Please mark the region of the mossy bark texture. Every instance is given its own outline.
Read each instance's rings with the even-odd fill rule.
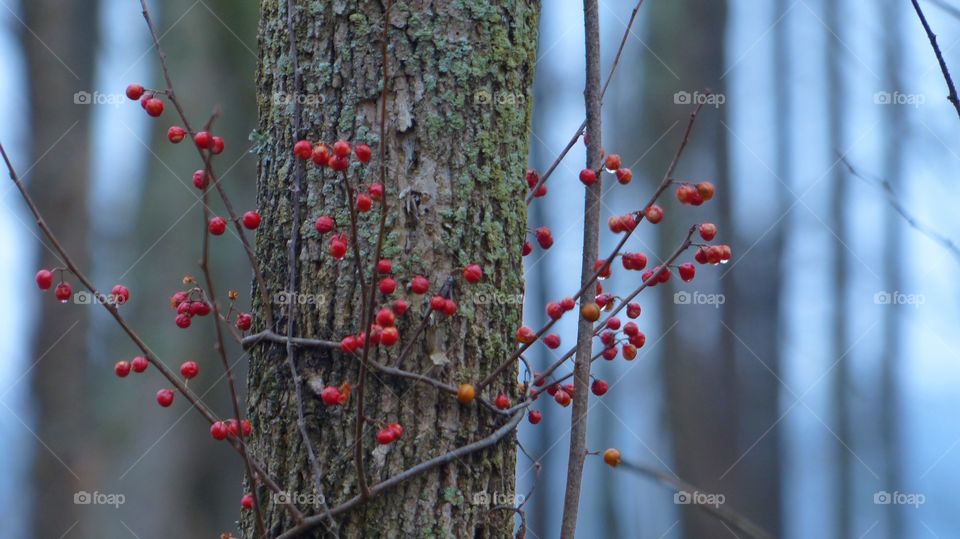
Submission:
[[[391,363],[419,321],[425,298],[408,294],[405,285],[416,273],[428,276],[435,291],[468,263],[481,263],[486,275],[479,285],[466,285],[459,277],[452,293],[460,308],[456,316],[431,323],[402,367],[452,383],[477,382],[515,349],[512,337],[521,320],[522,276],[521,248],[526,232],[524,168],[526,164],[539,10],[539,0],[405,0],[394,4],[389,31],[389,72],[385,142],[389,210],[383,256],[393,260],[399,296],[411,302],[411,310],[400,323],[401,345],[370,355],[380,363]],[[272,298],[287,287],[287,247],[294,211],[294,99],[302,104],[304,135],[311,140],[366,142],[375,150],[369,167],[352,166],[349,182],[359,188],[379,179],[380,112],[384,2],[364,0],[296,1],[292,17],[304,90],[296,96],[290,51],[286,0],[266,0],[261,3],[260,64],[257,77],[260,124],[253,140],[259,157],[258,202],[264,222],[257,234],[257,254]],[[338,517],[340,537],[508,537],[514,515],[475,500],[513,494],[516,457],[515,443],[509,438],[490,449],[426,473]],[[486,436],[504,420],[477,405],[464,406],[433,388],[373,372],[367,376],[366,412],[374,419],[404,424],[403,439],[386,447],[376,445],[376,428],[368,425],[362,438],[367,481],[371,485],[425,460]],[[293,322],[297,336],[337,340],[361,330],[361,292],[352,251],[338,262],[328,254],[328,240],[312,227],[318,215],[334,216],[339,232],[349,233],[349,216],[338,177],[309,163],[299,198],[302,219],[297,253],[298,305]],[[256,427],[251,449],[308,515],[322,511],[311,503],[313,476],[297,423],[296,398],[283,344],[260,344],[250,351],[249,413]],[[302,380],[306,423],[323,472],[324,495],[331,507],[359,493],[354,458],[356,403],[326,408],[309,386],[356,383],[359,361],[340,352],[300,348],[295,361]],[[359,221],[364,278],[368,280],[378,221],[377,206]],[[284,509],[260,489],[268,535],[276,535],[294,523]],[[502,391],[517,399],[516,370],[510,369],[483,393],[491,399]],[[286,334],[286,306],[274,299],[278,333]],[[252,515],[245,514],[241,523],[245,537],[255,536]],[[322,527],[309,536],[329,536]]]

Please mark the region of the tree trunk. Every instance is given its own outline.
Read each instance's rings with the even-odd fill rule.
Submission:
[[[413,307],[400,324],[401,345],[414,334],[423,298],[409,295],[403,287],[415,273],[429,276],[433,291],[468,263],[481,263],[485,274],[482,284],[454,287],[458,315],[431,324],[402,367],[453,383],[476,382],[514,351],[512,337],[521,320],[521,304],[511,301],[479,301],[480,292],[491,298],[515,297],[523,292],[521,250],[526,232],[523,173],[526,163],[539,9],[538,0],[486,1],[439,3],[415,0],[396,4],[390,16],[386,134],[388,221],[383,257],[392,259],[400,288],[395,296],[407,298]],[[314,0],[300,3],[293,15],[299,63],[303,73],[303,137],[330,143],[339,138],[369,143],[379,156],[379,139],[384,4],[349,0],[332,4]],[[513,513],[477,503],[476,495],[513,495],[516,448],[509,438],[489,449],[425,473],[338,517],[341,537],[500,537],[510,534]],[[294,94],[285,0],[262,2],[258,82],[260,117],[259,148],[259,204],[264,220],[257,238],[257,253],[271,294],[286,289],[287,248],[293,212],[293,108],[275,97]],[[367,377],[366,414],[376,419],[404,424],[404,438],[388,446],[376,446],[373,427],[366,427],[362,442],[367,483],[372,485],[415,464],[486,436],[503,421],[478,405],[461,406],[450,395],[371,371]],[[321,213],[335,216],[339,231],[349,233],[349,219],[339,178],[310,164],[299,199],[302,218],[296,268],[300,297],[316,300],[299,305],[293,321],[296,335],[337,340],[360,331],[361,294],[352,253],[338,263],[327,252],[329,237],[320,237],[311,224]],[[249,380],[249,411],[256,431],[251,448],[291,495],[313,495],[313,475],[297,425],[295,390],[286,363],[285,346],[261,344],[252,351]],[[304,414],[322,471],[326,502],[333,506],[359,493],[353,453],[356,395],[347,406],[325,407],[304,383]],[[337,352],[300,349],[296,356],[299,377],[334,385],[357,382],[358,360]],[[375,211],[359,219],[364,278],[368,280],[378,218]],[[260,499],[269,535],[291,526],[290,516],[263,491]],[[516,401],[516,369],[509,369],[484,392],[489,398],[502,391]],[[364,170],[352,169],[349,182],[358,187],[377,180],[377,158]],[[371,355],[378,361],[390,364],[401,346]],[[286,332],[285,306],[274,303],[279,332]],[[246,536],[253,536],[252,515],[242,521]],[[305,508],[306,513],[320,513],[318,505]]]
[[[76,262],[86,267],[88,222],[86,201],[89,182],[89,150],[88,121],[92,106],[75,104],[73,93],[93,90],[94,53],[96,46],[96,25],[97,1],[87,0],[64,5],[56,0],[22,1],[24,29],[21,34],[27,62],[30,91],[31,158],[20,168],[32,195],[51,227],[65,244],[76,247]],[[91,483],[91,471],[97,468],[84,435],[93,424],[85,406],[87,358],[86,333],[90,308],[82,305],[63,306],[53,298],[51,290],[42,297],[39,319],[41,323],[34,344],[30,377],[35,414],[30,431],[36,438],[32,471],[33,537],[59,537],[68,532],[87,535],[90,523],[81,517],[90,512],[88,507],[74,503],[74,494],[81,490],[94,491],[97,485]],[[46,268],[63,265],[44,248],[38,266]]]

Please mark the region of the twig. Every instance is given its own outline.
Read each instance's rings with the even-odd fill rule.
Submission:
[[[892,184],[888,180],[873,176],[868,176],[855,169],[845,157],[841,156],[841,161],[852,175],[862,180],[880,187],[883,191],[891,207],[913,228],[942,246],[960,262],[960,247],[950,238],[929,226],[920,222],[904,207],[893,188]]]
[[[562,151],[542,176],[534,187],[530,189],[526,197],[526,204],[530,205],[534,199],[534,195],[545,183],[576,143],[582,135],[587,126],[586,118]],[[643,4],[644,0],[639,0],[633,10],[629,19],[620,43],[602,90],[601,95],[601,103],[610,84],[618,66],[639,11]]]
[[[323,511],[328,520],[330,532],[339,537],[337,523],[331,515],[324,494],[322,481],[323,473],[311,440],[305,417],[301,382],[296,365],[296,348],[294,342],[294,332],[297,302],[294,296],[298,291],[297,274],[297,259],[300,236],[301,216],[301,207],[300,194],[304,179],[304,167],[301,159],[294,159],[295,172],[291,193],[293,212],[290,238],[288,242],[287,287],[289,301],[288,306],[286,330],[287,337],[286,348],[286,360],[294,387],[297,412],[297,424],[314,477],[314,488],[321,501]],[[289,51],[291,66],[294,76],[294,95],[298,97],[303,93],[303,76],[299,64],[299,55],[294,28],[293,17],[294,4],[292,0],[286,0],[286,20],[289,39]],[[300,99],[294,99],[293,109],[294,121],[294,141],[303,137],[302,114]]]
[[[524,415],[522,411],[514,414],[509,421],[485,438],[420,463],[369,488],[370,496],[375,496],[441,465],[460,460],[473,453],[492,447],[514,431]],[[304,533],[321,525],[321,516],[309,516],[301,523],[280,534],[276,539],[292,539],[300,536]],[[358,495],[330,509],[334,516],[352,509],[365,501],[363,497]]]
[[[373,257],[370,263],[372,267],[369,287],[366,291],[366,301],[362,315],[362,329],[367,335],[364,341],[356,389],[357,415],[355,423],[355,439],[354,454],[361,496],[366,499],[370,494],[367,486],[363,462],[364,401],[367,369],[370,351],[373,345],[370,335],[370,324],[373,318],[376,296],[375,284],[378,272],[378,265],[385,237],[388,206],[386,191],[386,103],[389,78],[388,61],[389,29],[392,0],[388,0],[384,14],[381,52],[383,81],[381,96],[381,111],[379,136],[380,161],[379,166],[381,187],[384,191],[380,201],[379,229]],[[357,260],[358,270],[362,274],[360,267],[362,261],[358,252]]]
[[[168,381],[187,399],[191,406],[195,409],[211,424],[219,420],[213,413],[153,352],[120,314],[116,306],[106,301],[100,301],[101,305],[105,308],[144,356],[158,371]],[[10,177],[33,215],[38,227],[50,242],[62,261],[69,270],[94,297],[103,298],[101,294],[87,277],[82,273],[46,223],[32,198],[28,193],[1,143],[0,144],[0,153],[7,168]],[[263,465],[251,457],[251,462],[256,472],[273,492],[281,492],[279,485],[267,474]],[[285,503],[286,507],[296,521],[301,521],[304,517],[297,507],[290,503]],[[231,440],[230,445],[239,453],[239,441]]]
[[[696,503],[691,504],[735,528],[753,539],[774,539],[771,535],[747,518],[721,504],[714,505]],[[639,464],[621,460],[619,467],[646,477],[651,478],[669,487],[678,492],[693,493],[704,492],[695,486],[671,475],[656,469]]]
[[[949,92],[947,98],[953,105],[960,118],[960,102],[955,85],[943,56],[940,48],[937,42],[937,38],[930,26],[917,0],[911,0],[914,8],[926,33],[937,59]]]
[[[560,535],[562,539],[574,539],[577,523],[586,446],[592,344],[594,335],[594,323],[584,317],[579,317],[574,370],[574,389],[567,475]],[[600,36],[598,0],[584,0],[586,71],[585,106],[586,110],[588,139],[586,167],[592,170],[601,170],[602,151],[600,65]],[[594,279],[594,264],[598,257],[599,245],[600,200],[602,193],[602,174],[598,174],[595,182],[586,188],[584,207],[584,228],[581,273],[582,299],[592,303],[597,292],[591,285]]]
[[[645,218],[643,210],[653,205],[670,185],[676,168],[688,144],[692,132],[699,114],[703,108],[703,104],[698,104],[690,114],[687,126],[680,144],[658,186],[644,207],[635,213],[638,225]],[[531,343],[520,346],[517,351],[504,361],[482,381],[477,386],[478,391],[490,383],[515,361],[531,346],[559,321],[551,319],[545,326],[535,334],[535,338]],[[582,296],[593,284],[596,280],[613,262],[633,233],[633,230],[629,230],[622,235],[620,240],[611,253],[604,261],[603,265],[594,271],[592,278],[574,295],[574,300],[579,300]]]

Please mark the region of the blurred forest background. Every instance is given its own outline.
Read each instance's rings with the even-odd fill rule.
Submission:
[[[597,364],[595,372],[612,384],[609,395],[593,402],[589,447],[619,447],[627,460],[659,468],[712,492],[775,535],[786,537],[951,537],[960,534],[954,486],[960,479],[960,425],[950,411],[960,404],[960,357],[951,336],[960,322],[956,257],[896,215],[875,179],[888,180],[904,207],[926,225],[960,240],[955,200],[960,122],[948,101],[939,68],[908,0],[712,0],[707,2],[647,0],[605,102],[605,145],[635,171],[635,182],[605,200],[604,217],[639,208],[663,173],[681,137],[690,107],[677,101],[710,87],[724,103],[705,108],[677,177],[716,183],[715,201],[695,210],[668,200],[663,226],[642,226],[629,248],[662,255],[672,249],[690,223],[714,221],[735,252],[732,264],[702,271],[693,285],[672,284],[643,295],[641,325],[649,340],[636,361]],[[98,309],[60,305],[35,293],[31,276],[52,261],[11,184],[0,188],[0,298],[8,307],[0,315],[9,337],[0,342],[0,503],[5,537],[211,537],[234,528],[241,488],[241,462],[210,440],[202,420],[184,410],[182,417],[156,407],[149,380],[117,381],[111,366],[136,352]],[[201,213],[190,183],[196,156],[173,151],[163,135],[170,121],[151,122],[133,102],[96,103],[96,96],[119,95],[130,81],[160,86],[160,75],[137,2],[130,0],[0,0],[0,134],[52,227],[100,284],[126,283],[134,293],[126,313],[160,357],[172,364],[211,353],[199,331],[186,338],[173,326],[167,302],[181,275],[197,272]],[[218,103],[224,110],[218,131],[228,134],[224,179],[240,207],[254,206],[255,169],[248,139],[256,123],[253,76],[257,58],[257,2],[170,0],[153,6],[175,81],[192,117],[205,118]],[[581,537],[724,537],[731,533],[654,483],[589,460],[580,523]],[[530,165],[542,171],[551,163],[583,119],[582,3],[573,0],[543,2]],[[575,179],[585,157],[579,144],[550,180],[550,197],[531,206],[530,229],[545,224],[554,229],[555,247],[527,256],[526,321],[535,328],[543,324],[543,305],[577,288],[581,234],[582,187]],[[541,426],[522,425],[519,439],[545,465],[527,512],[531,537],[558,536],[570,413],[551,406]],[[960,2],[928,0],[923,5],[950,64],[960,73]],[[247,295],[249,276],[238,240],[215,243],[218,281]],[[601,1],[605,66],[609,66],[635,1]],[[72,503],[77,491],[124,494],[119,508]],[[227,391],[217,380],[199,379],[198,391],[215,408],[227,409]],[[678,303],[673,292],[682,289],[724,299],[721,306]],[[526,457],[520,455],[517,492],[526,493],[536,475]],[[919,494],[918,506],[884,503],[883,493]],[[636,284],[615,277],[604,285],[621,294]],[[563,339],[573,342],[573,319],[561,321]],[[95,104],[75,104],[76,92],[89,92]],[[601,251],[609,252],[615,241],[604,232]],[[536,365],[553,360],[542,347]]]

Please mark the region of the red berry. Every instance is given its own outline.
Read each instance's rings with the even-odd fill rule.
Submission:
[[[310,141],[306,140],[299,140],[294,146],[294,155],[298,158],[302,160],[306,160],[310,159],[313,153],[313,147]]]
[[[141,98],[144,93],[144,88],[142,85],[133,83],[127,86],[126,91],[126,96],[131,100],[135,101]]]
[[[633,175],[631,170],[627,168],[621,168],[616,171],[616,176],[619,183],[625,185],[630,183],[632,179]]]
[[[564,297],[560,302],[561,307],[564,311],[568,311],[573,310],[576,306],[576,301],[571,297]]]
[[[588,169],[584,169],[580,171],[579,177],[580,181],[585,185],[589,185],[593,184],[596,180],[596,174],[594,170]]]
[[[252,324],[252,316],[247,313],[242,313],[237,315],[236,320],[236,327],[242,331],[246,331],[250,329]]]
[[[386,428],[393,431],[397,440],[402,437],[404,430],[400,424],[396,423],[390,423]]]
[[[631,321],[626,323],[623,328],[623,333],[628,336],[634,336],[639,334],[639,329],[636,323]]]
[[[602,356],[605,360],[610,361],[616,358],[617,354],[617,350],[615,346],[611,344],[611,346],[607,348],[603,351]]]
[[[169,389],[162,389],[157,392],[156,397],[157,403],[162,407],[169,407],[173,403],[174,397],[174,392]]]
[[[494,403],[497,408],[503,410],[509,408],[510,404],[509,399],[505,395],[501,393],[496,398]]]
[[[340,236],[334,236],[330,242],[330,254],[336,259],[340,260],[345,257],[347,250],[346,235],[341,234]]]
[[[211,311],[210,305],[205,302],[201,301],[195,301],[189,303],[189,315],[204,316],[208,315]]]
[[[346,157],[350,155],[351,151],[350,144],[346,141],[341,139],[335,142],[333,146],[333,151],[334,155],[341,157]]]
[[[384,327],[380,336],[380,343],[386,347],[390,347],[397,343],[399,339],[399,332],[396,327]]]
[[[328,160],[328,165],[332,170],[340,172],[345,171],[349,168],[349,159],[344,156],[334,155]]]
[[[615,331],[619,329],[621,325],[620,320],[616,317],[610,317],[606,322],[606,326],[607,328]]]
[[[241,427],[242,433],[244,437],[249,437],[252,433],[252,425],[250,421],[244,418],[241,422]]]
[[[336,405],[341,404],[341,394],[340,390],[336,387],[332,386],[326,386],[321,392],[321,398],[323,402],[326,406],[332,406]]]
[[[333,230],[335,223],[331,217],[327,216],[321,216],[316,219],[315,223],[315,227],[318,232],[322,234],[327,233]]]
[[[525,256],[524,257],[528,255],[532,252],[532,246],[529,241],[525,241],[522,247],[522,256]]]
[[[58,284],[55,290],[55,297],[63,303],[66,303],[72,295],[72,286],[68,283],[62,282]]]
[[[153,117],[158,117],[163,114],[164,106],[164,102],[159,99],[154,97],[147,100],[145,104],[145,109],[148,114]]]
[[[192,320],[189,314],[179,314],[174,321],[179,328],[184,329],[190,327]]]
[[[632,319],[634,319],[640,316],[642,310],[640,305],[636,303],[630,303],[627,307],[627,316]]]
[[[395,315],[393,311],[389,309],[383,308],[377,312],[376,317],[376,324],[377,324],[383,327],[389,327],[395,325]]]
[[[562,389],[557,389],[553,396],[556,402],[563,407],[567,407],[570,403],[572,399],[569,393]]]
[[[624,344],[622,347],[622,354],[625,360],[630,361],[636,358],[637,354],[637,349],[635,345],[629,344]]]
[[[540,423],[542,420],[542,413],[537,410],[531,410],[528,415],[528,419],[530,423],[535,425]]]
[[[124,378],[129,375],[131,367],[129,363],[125,361],[120,361],[115,364],[114,370],[116,377]]]
[[[385,445],[392,443],[396,438],[396,434],[394,430],[389,428],[384,428],[378,432],[377,437],[378,444]]]
[[[444,299],[443,311],[446,316],[453,316],[457,311],[457,304],[453,300],[449,299]]]
[[[544,344],[551,349],[556,349],[560,346],[561,342],[560,337],[556,334],[547,334],[543,339]]]
[[[51,288],[53,281],[54,276],[52,272],[46,269],[42,269],[37,272],[35,279],[38,287],[42,290],[47,290]]]
[[[210,429],[210,433],[212,437],[216,440],[220,441],[226,439],[228,434],[228,428],[224,423],[220,421],[216,421],[211,425]]]
[[[174,144],[178,144],[184,139],[186,135],[186,131],[182,127],[176,126],[171,126],[168,130],[167,136],[169,141]]]
[[[521,326],[516,333],[516,340],[521,343],[525,344],[529,344],[535,341],[536,337],[536,333],[532,329],[527,326]]]
[[[709,241],[713,240],[717,233],[717,228],[715,224],[709,223],[704,223],[699,226],[700,235],[705,241]]]
[[[432,310],[443,311],[445,307],[446,302],[446,298],[439,296],[433,296],[430,301],[430,306]]]
[[[197,376],[199,372],[199,368],[198,364],[194,361],[188,361],[181,364],[180,371],[182,376],[187,379],[192,379]]]
[[[373,200],[378,201],[382,200],[384,192],[384,186],[379,183],[374,183],[369,186],[368,191],[369,195]]]
[[[392,305],[392,309],[394,313],[398,316],[402,316],[406,313],[409,308],[409,304],[405,300],[399,299],[394,301]]]
[[[142,373],[148,368],[149,364],[148,360],[142,356],[137,356],[132,359],[131,363],[131,367],[134,372],[138,373]]]
[[[646,256],[642,253],[624,253],[621,260],[624,268],[628,270],[642,270],[646,267],[648,260]]]
[[[340,347],[341,351],[347,353],[351,353],[355,351],[360,347],[355,337],[351,336],[346,336],[341,340]]]
[[[216,236],[222,235],[226,230],[227,223],[225,219],[221,217],[217,216],[211,218],[208,224],[208,229],[210,233]]]
[[[683,263],[678,268],[680,278],[685,282],[689,282],[693,280],[695,275],[695,268],[693,264],[689,263]]]
[[[248,493],[244,495],[241,499],[241,508],[248,510],[253,508],[254,499],[252,495]]]
[[[364,144],[360,144],[355,148],[354,152],[360,162],[366,164],[371,160],[372,154],[372,150],[368,145]]]
[[[388,259],[380,259],[377,264],[377,273],[382,274],[392,274],[392,261]]]
[[[357,196],[356,207],[359,212],[366,212],[370,210],[372,206],[372,200],[370,196],[362,193]]]
[[[614,172],[620,169],[622,164],[621,157],[617,154],[611,154],[606,157],[605,161],[605,165],[606,170],[610,172]]]
[[[111,290],[111,298],[114,303],[118,305],[124,304],[128,301],[130,297],[130,293],[128,288],[122,285],[115,285]]]
[[[557,320],[561,318],[564,312],[565,312],[563,308],[560,304],[551,302],[547,304],[546,310],[547,316],[553,320]]]
[[[245,228],[252,230],[257,229],[261,221],[261,218],[258,212],[254,211],[247,211],[242,217],[242,221]]]
[[[715,191],[714,185],[710,182],[701,182],[696,185],[696,190],[705,202],[713,198]]]
[[[196,188],[201,190],[205,188],[208,184],[208,176],[204,170],[196,170],[193,175],[193,183]]]
[[[483,273],[482,269],[479,265],[475,264],[471,264],[464,269],[463,275],[465,280],[470,283],[474,284],[478,283],[482,279]]]
[[[194,135],[194,142],[197,147],[201,149],[207,149],[211,146],[212,138],[209,132],[205,131],[201,131]]]
[[[664,213],[662,208],[658,205],[654,204],[647,208],[644,213],[645,217],[650,223],[655,224],[659,223],[663,219]]]
[[[225,144],[224,139],[218,136],[213,136],[211,140],[210,146],[210,150],[212,154],[219,154],[223,152],[225,148]]]
[[[396,289],[396,281],[392,278],[387,277],[383,279],[379,282],[379,289],[381,293],[385,295],[389,295],[393,293]]]
[[[541,227],[535,230],[536,239],[541,248],[545,250],[550,248],[553,244],[553,240],[551,230],[547,227]]]
[[[591,386],[591,390],[595,396],[600,396],[606,394],[609,388],[608,383],[600,379],[596,379]]]
[[[310,157],[314,163],[320,166],[329,166],[331,157],[331,153],[329,149],[325,144],[319,143],[313,149]]]
[[[410,286],[411,290],[414,294],[425,294],[429,289],[429,281],[427,278],[418,275],[412,279]]]
[[[691,186],[687,184],[683,184],[677,188],[676,194],[676,198],[683,204],[689,203],[692,196],[693,196],[694,190]]]

